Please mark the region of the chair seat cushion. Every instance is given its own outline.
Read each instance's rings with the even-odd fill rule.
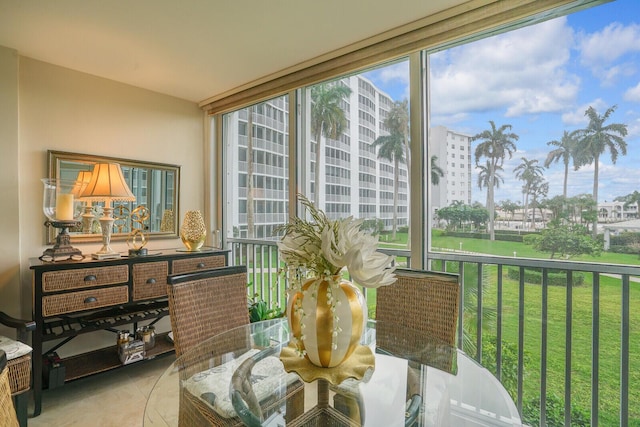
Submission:
[[[32,352],[32,348],[26,344],[9,338],[5,336],[0,336],[0,350],[2,350],[6,353],[7,359],[10,361],[26,355]]]
[[[181,385],[191,394],[197,397],[209,407],[225,419],[237,416],[229,395],[232,375],[242,362],[260,351],[256,349],[252,349],[233,360],[194,375]],[[252,388],[259,402],[271,396],[278,390],[284,390],[299,377],[295,374],[285,372],[282,362],[275,356],[268,356],[256,363],[251,370],[251,376]]]

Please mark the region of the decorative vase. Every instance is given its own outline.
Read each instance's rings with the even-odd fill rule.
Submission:
[[[203,217],[200,211],[196,210],[186,211],[183,223],[180,229],[180,236],[185,247],[190,251],[198,251],[203,245],[206,239],[206,229]]]
[[[350,282],[338,276],[309,279],[302,285],[302,289],[294,292],[290,295],[287,310],[287,317],[298,352],[303,354],[313,364],[320,367],[333,367],[337,366],[349,358],[359,343],[367,320],[366,304],[363,296],[359,289]]]

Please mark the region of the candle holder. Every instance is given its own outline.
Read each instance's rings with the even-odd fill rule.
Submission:
[[[71,246],[70,241],[70,236],[68,232],[69,228],[76,227],[83,223],[80,221],[51,221],[47,220],[44,224],[47,226],[52,226],[60,230],[56,237],[56,242],[52,248],[47,248],[39,259],[46,261],[79,260],[84,258],[84,256],[80,250]]]
[[[77,219],[81,213],[80,204],[75,195],[79,194],[79,186],[86,185],[78,181],[51,179],[41,179],[44,185],[43,202],[43,211],[47,219],[44,224],[47,227],[51,226],[60,230],[56,238],[56,242],[53,247],[45,250],[40,258],[41,260],[46,261],[80,260],[84,257],[81,251],[71,246],[70,241],[69,229],[80,226],[83,223]]]

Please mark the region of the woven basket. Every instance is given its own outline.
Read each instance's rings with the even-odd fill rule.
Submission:
[[[0,370],[0,425],[4,427],[18,427],[17,417],[11,397],[11,390],[9,384],[9,376],[8,369],[4,368]],[[4,353],[1,354],[4,358]]]
[[[8,361],[7,366],[8,375],[11,393],[12,395],[16,395],[28,391],[30,387],[31,367],[31,354],[25,355]]]

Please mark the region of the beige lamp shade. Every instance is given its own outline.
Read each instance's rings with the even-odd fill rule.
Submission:
[[[75,198],[80,199],[82,191],[86,188],[91,179],[92,173],[91,171],[80,171],[77,176],[76,183],[73,188],[72,192]]]
[[[97,163],[94,167],[91,173],[91,179],[79,196],[85,200],[105,201],[108,206],[111,200],[131,201],[135,201],[135,197],[131,191],[124,178],[120,165],[117,163]]]

